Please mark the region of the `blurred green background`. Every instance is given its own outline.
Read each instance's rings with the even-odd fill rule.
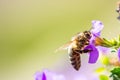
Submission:
[[[45,68],[51,69],[55,67],[55,66],[59,61],[63,60],[69,57],[63,52],[54,53],[55,50],[60,46],[66,43],[75,34],[82,31],[90,29],[92,20],[101,20],[105,26],[103,31],[102,33],[102,37],[113,38],[111,37],[116,37],[120,32],[120,22],[115,18],[119,15],[115,12],[116,8],[116,2],[119,0],[0,0],[0,80],[34,80],[33,76],[36,71],[41,70]],[[62,63],[61,66],[63,66]]]

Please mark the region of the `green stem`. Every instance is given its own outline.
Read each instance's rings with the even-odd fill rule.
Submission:
[[[119,37],[111,40],[108,40],[104,38],[102,39],[103,41],[101,45],[101,46],[111,48],[113,48],[117,50],[120,46],[120,34]]]

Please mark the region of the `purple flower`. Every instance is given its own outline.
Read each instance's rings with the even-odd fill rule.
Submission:
[[[57,74],[55,72],[47,71],[49,70],[44,70],[41,72],[36,72],[34,76],[34,80],[88,80],[88,77],[82,74],[79,74],[75,72],[74,73],[73,71],[71,76],[71,71],[67,70],[69,73],[68,75],[65,74],[65,69],[63,73],[65,75],[66,75],[66,79],[63,75]],[[93,74],[91,74],[91,77],[90,75],[89,80],[98,80],[98,76],[97,76]]]
[[[118,57],[120,61],[120,48],[118,48]]]
[[[34,75],[35,79],[36,80],[65,80],[64,76],[63,75],[59,75],[55,73],[51,72],[47,70],[42,70],[44,71],[35,73],[35,77]]]
[[[42,73],[38,72],[35,74],[35,80],[48,80],[46,79],[46,75],[43,71]]]
[[[100,36],[100,34],[104,26],[101,21],[95,20],[93,20],[92,23],[92,29],[90,30],[92,34],[96,36]]]
[[[90,43],[93,44],[94,44],[94,41],[96,37],[99,37],[102,30],[104,26],[101,21],[95,20],[93,20],[92,23],[92,29],[90,31],[92,34],[92,38],[90,39]]]
[[[95,20],[93,20],[92,23],[92,29],[90,31],[92,34],[92,38],[90,40],[90,44],[84,49],[90,50],[90,51],[89,55],[90,53],[89,60],[88,62],[91,63],[96,63],[97,60],[99,56],[99,52],[97,47],[95,45],[95,38],[100,36],[100,34],[104,26],[101,21]]]
[[[90,31],[92,34],[92,38],[90,40],[90,45],[88,45],[89,49],[91,47],[91,50],[89,59],[89,63],[93,63],[97,61],[96,60],[98,56],[97,57],[98,53],[98,52],[107,53],[111,51],[111,49],[106,47],[101,46],[95,46],[95,40],[99,42],[99,41],[95,39],[97,39],[101,40],[99,39],[100,35],[100,34],[104,26],[101,21],[95,20],[93,20],[92,23],[92,29]],[[117,49],[118,55],[119,61],[120,59],[120,48]],[[94,50],[92,50],[93,46],[94,48],[96,47],[96,49]],[[92,55],[91,57],[91,53],[95,53],[97,54],[92,54]],[[92,46],[90,46],[91,44]],[[86,49],[87,49],[87,48],[86,47]],[[92,58],[92,56],[93,56],[93,57]]]
[[[87,76],[76,74],[76,75],[73,80],[99,80],[99,77],[94,75],[95,76],[91,75],[92,76],[88,78]]]

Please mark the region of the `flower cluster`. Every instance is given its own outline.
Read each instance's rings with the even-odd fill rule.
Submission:
[[[41,72],[36,72],[34,76],[35,80],[67,80],[67,79],[64,75],[58,74],[57,74],[54,72],[52,72],[48,70],[44,70]],[[89,79],[84,78],[86,77],[84,76],[79,76],[81,75],[77,76],[72,80],[87,80]],[[90,79],[89,80],[98,80],[100,79],[97,77],[93,77]]]
[[[97,60],[99,56],[99,52],[95,44],[95,39],[100,36],[100,34],[104,26],[101,21],[95,20],[93,21],[92,22],[92,29],[90,31],[92,34],[92,38],[90,40],[90,44],[84,49],[88,49],[91,50],[89,59],[89,63],[95,63]]]
[[[50,71],[46,70],[41,71],[43,72],[36,72],[34,78],[35,76],[35,80],[65,80],[65,77],[63,75],[59,75]]]
[[[111,53],[113,51],[114,53],[114,51],[118,53],[118,56],[119,60],[115,61],[117,62],[116,65],[114,61],[113,63],[114,60],[110,61],[110,60],[106,62],[109,62],[109,64],[120,66],[120,61],[119,61],[120,59],[120,37],[119,35],[118,39],[106,40],[108,39],[102,38],[101,37],[101,32],[104,26],[102,22],[98,20],[93,20],[92,23],[92,27],[90,31],[92,35],[91,39],[90,40],[90,44],[83,49],[86,50],[90,50],[89,55],[89,59],[88,63],[96,63],[96,62],[98,59],[100,53]],[[64,76],[63,75],[59,75],[55,73],[54,73],[47,70],[42,71],[44,72],[37,72],[35,75],[35,80],[66,80]],[[115,74],[116,69],[111,71],[113,75],[110,77],[116,78],[115,75],[117,75],[120,79],[120,76],[118,76],[118,74],[119,72]],[[108,80],[108,77],[107,77],[103,75],[101,75],[100,78],[100,80]],[[117,70],[118,72],[120,69],[119,67]],[[95,80],[99,80],[98,77],[97,79],[93,79]],[[115,79],[118,80],[119,80],[119,79]]]
[[[102,22],[97,20],[93,20],[95,21],[92,21],[92,29],[90,31],[92,34],[92,38],[90,40],[90,44],[84,49],[88,49],[91,50],[89,59],[89,63],[96,63],[97,59],[98,59],[99,55],[100,52],[105,53],[107,53],[113,50],[113,48],[116,52],[117,50],[119,60],[120,58],[120,37],[119,35],[118,39],[106,40],[108,39],[102,38],[100,36],[101,32],[104,26]]]

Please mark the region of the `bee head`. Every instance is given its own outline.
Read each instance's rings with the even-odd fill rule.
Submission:
[[[85,36],[85,38],[86,36],[89,40],[92,36],[90,31],[85,31],[83,32]]]

